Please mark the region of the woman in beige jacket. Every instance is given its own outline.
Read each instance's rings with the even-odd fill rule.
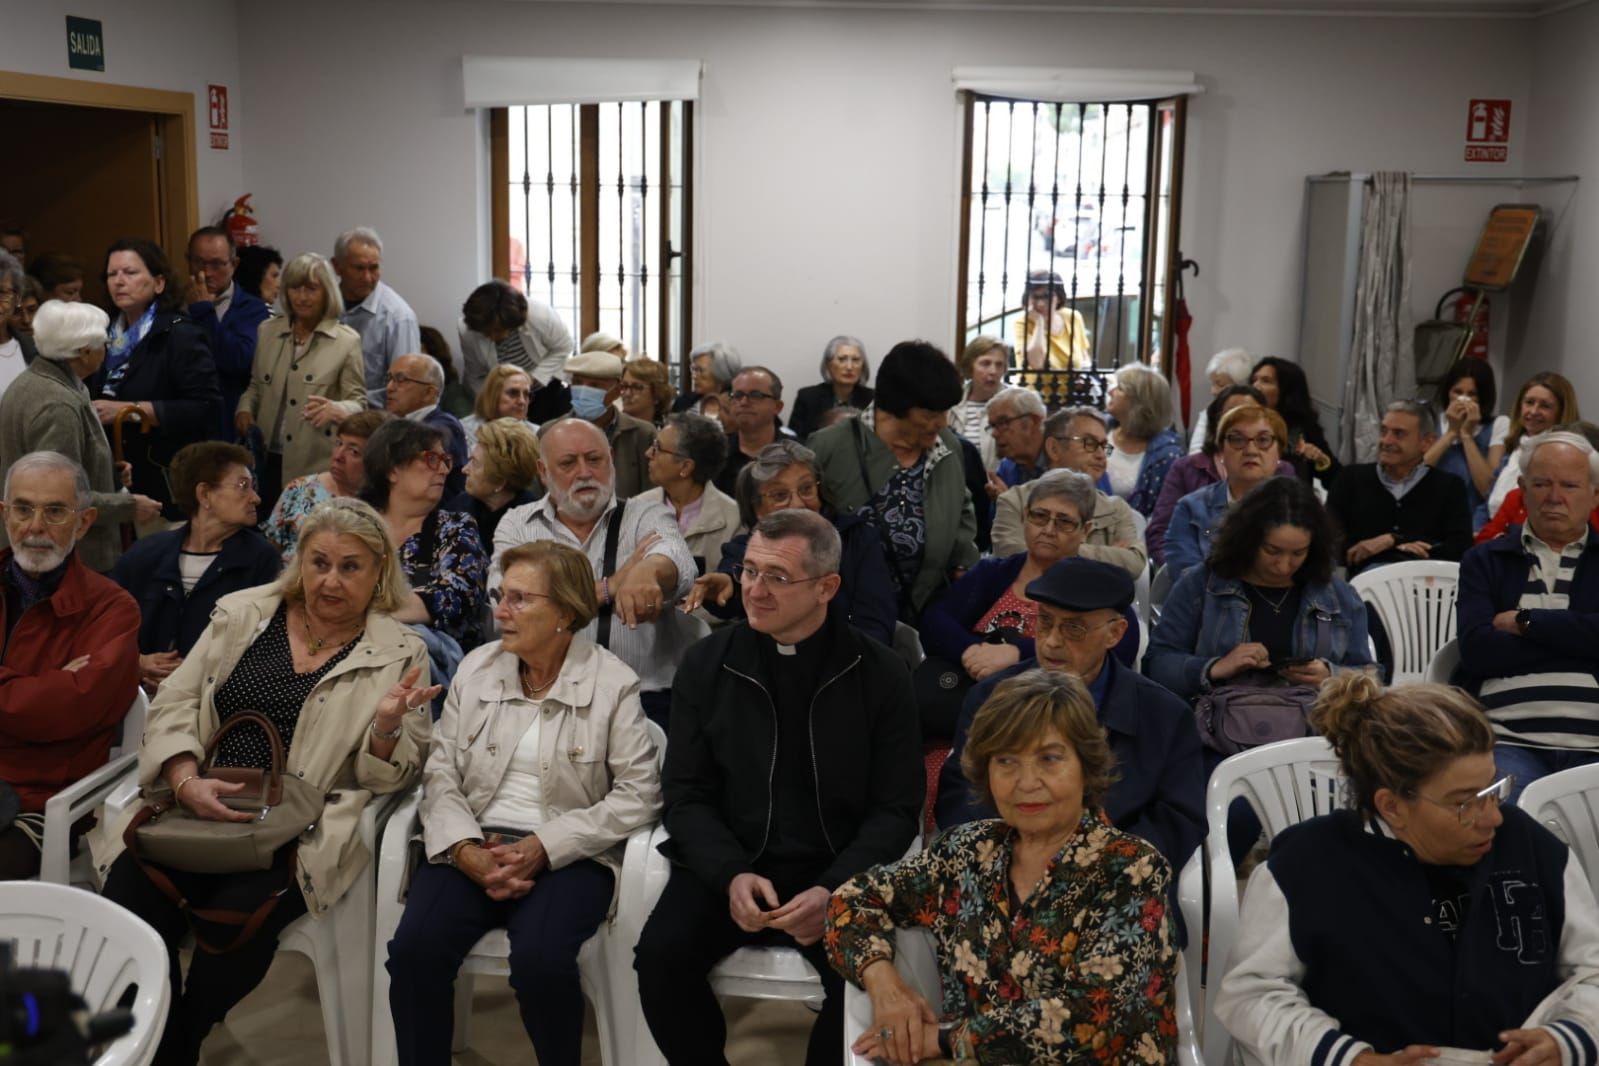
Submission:
[[[295,257],[282,271],[282,291],[289,313],[267,319],[260,327],[250,381],[235,412],[235,429],[242,438],[254,426],[259,426],[268,455],[258,476],[263,512],[269,512],[285,483],[327,468],[340,422],[367,406],[360,335],[339,321],[344,308],[337,281],[327,260],[312,252]]]
[[[449,1066],[454,984],[461,961],[484,932],[506,926],[510,941],[511,982],[540,1066],[578,1066],[584,1014],[577,962],[578,950],[608,916],[626,838],[657,818],[661,804],[655,747],[646,730],[637,677],[620,659],[577,634],[598,612],[591,565],[583,552],[555,541],[539,541],[511,548],[502,556],[503,582],[494,594],[502,638],[467,655],[456,673],[426,766],[420,815],[427,862],[413,872],[405,911],[389,948],[390,1000],[401,1065]]]
[[[199,819],[247,821],[255,816],[223,803],[246,786],[199,774],[207,742],[227,717],[256,710],[272,721],[286,749],[284,772],[308,781],[327,798],[320,818],[265,871],[202,874],[142,865],[125,851],[110,864],[104,894],[149,922],[167,943],[172,970],[173,999],[157,1062],[195,1063],[206,1034],[264,977],[284,927],[306,912],[322,918],[363,871],[370,859],[356,832],[361,811],[372,795],[403,790],[419,777],[430,734],[428,658],[420,638],[388,615],[408,593],[382,519],[360,500],[338,499],[323,505],[304,521],[294,562],[277,584],[235,592],[218,602],[209,628],[163,685],[149,713],[139,764],[140,782],[148,790],[162,779],[174,798]],[[178,952],[190,927],[190,917],[157,881],[163,874],[194,912],[266,913],[245,943],[222,954],[196,950],[185,985]],[[214,751],[214,765],[266,769],[271,759],[264,730],[247,724],[222,736]],[[205,920],[193,927],[202,943],[227,946],[240,934],[239,926]],[[119,844],[127,817],[101,840]]]

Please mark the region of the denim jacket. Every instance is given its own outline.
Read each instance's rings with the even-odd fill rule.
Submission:
[[[1146,675],[1188,700],[1211,688],[1207,675],[1211,664],[1239,644],[1248,641],[1249,603],[1241,581],[1214,576],[1207,565],[1189,570],[1172,588],[1155,629],[1143,664]],[[1365,607],[1349,584],[1334,578],[1329,584],[1304,586],[1292,649],[1296,656],[1312,656],[1316,651],[1318,618],[1325,618],[1330,628],[1326,662],[1335,673],[1341,668],[1363,668],[1371,663]]]
[[[1226,481],[1222,480],[1184,496],[1178,501],[1166,530],[1164,546],[1165,565],[1174,582],[1190,569],[1203,564],[1207,559],[1213,538],[1230,506],[1230,490]]]

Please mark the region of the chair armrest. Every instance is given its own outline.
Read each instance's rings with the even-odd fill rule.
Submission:
[[[646,847],[642,881],[635,898],[641,909],[638,913],[648,916],[653,910],[670,876],[670,862],[659,850],[659,845],[670,837],[664,825],[656,825],[650,832]]]
[[[385,899],[403,902],[409,877],[409,841],[419,825],[420,786],[403,792],[376,798],[369,808],[385,806],[380,841],[373,858],[377,868],[377,888],[380,909]],[[378,820],[377,812],[371,811],[375,833]],[[363,835],[367,815],[363,812]],[[379,804],[378,800],[391,801]]]
[[[1202,844],[1193,854],[1180,872],[1178,883],[1178,904],[1187,935],[1187,946],[1183,953],[1183,973],[1181,979],[1188,985],[1188,998],[1194,1012],[1203,1018],[1204,990],[1202,972],[1206,934],[1204,901],[1205,887],[1205,850]]]
[[[136,796],[136,774],[137,754],[130,753],[116,758],[57,793],[46,802],[44,814],[44,835],[41,847],[41,881],[67,886],[71,859],[69,844],[72,826],[102,803],[125,778],[133,781]]]

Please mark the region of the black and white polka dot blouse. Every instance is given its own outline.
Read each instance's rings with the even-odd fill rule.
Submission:
[[[307,673],[295,673],[287,626],[287,606],[281,604],[265,631],[247,648],[232,672],[216,690],[215,705],[219,720],[225,723],[230,716],[251,710],[263,714],[277,728],[287,756],[303,706],[315,685],[351,651],[360,634],[319,667]],[[271,764],[271,748],[265,733],[254,725],[244,725],[225,736],[217,750],[214,765],[268,769]]]

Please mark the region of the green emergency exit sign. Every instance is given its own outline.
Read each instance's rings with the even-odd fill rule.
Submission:
[[[69,68],[100,71],[105,71],[103,27],[101,21],[71,16],[66,16]]]

